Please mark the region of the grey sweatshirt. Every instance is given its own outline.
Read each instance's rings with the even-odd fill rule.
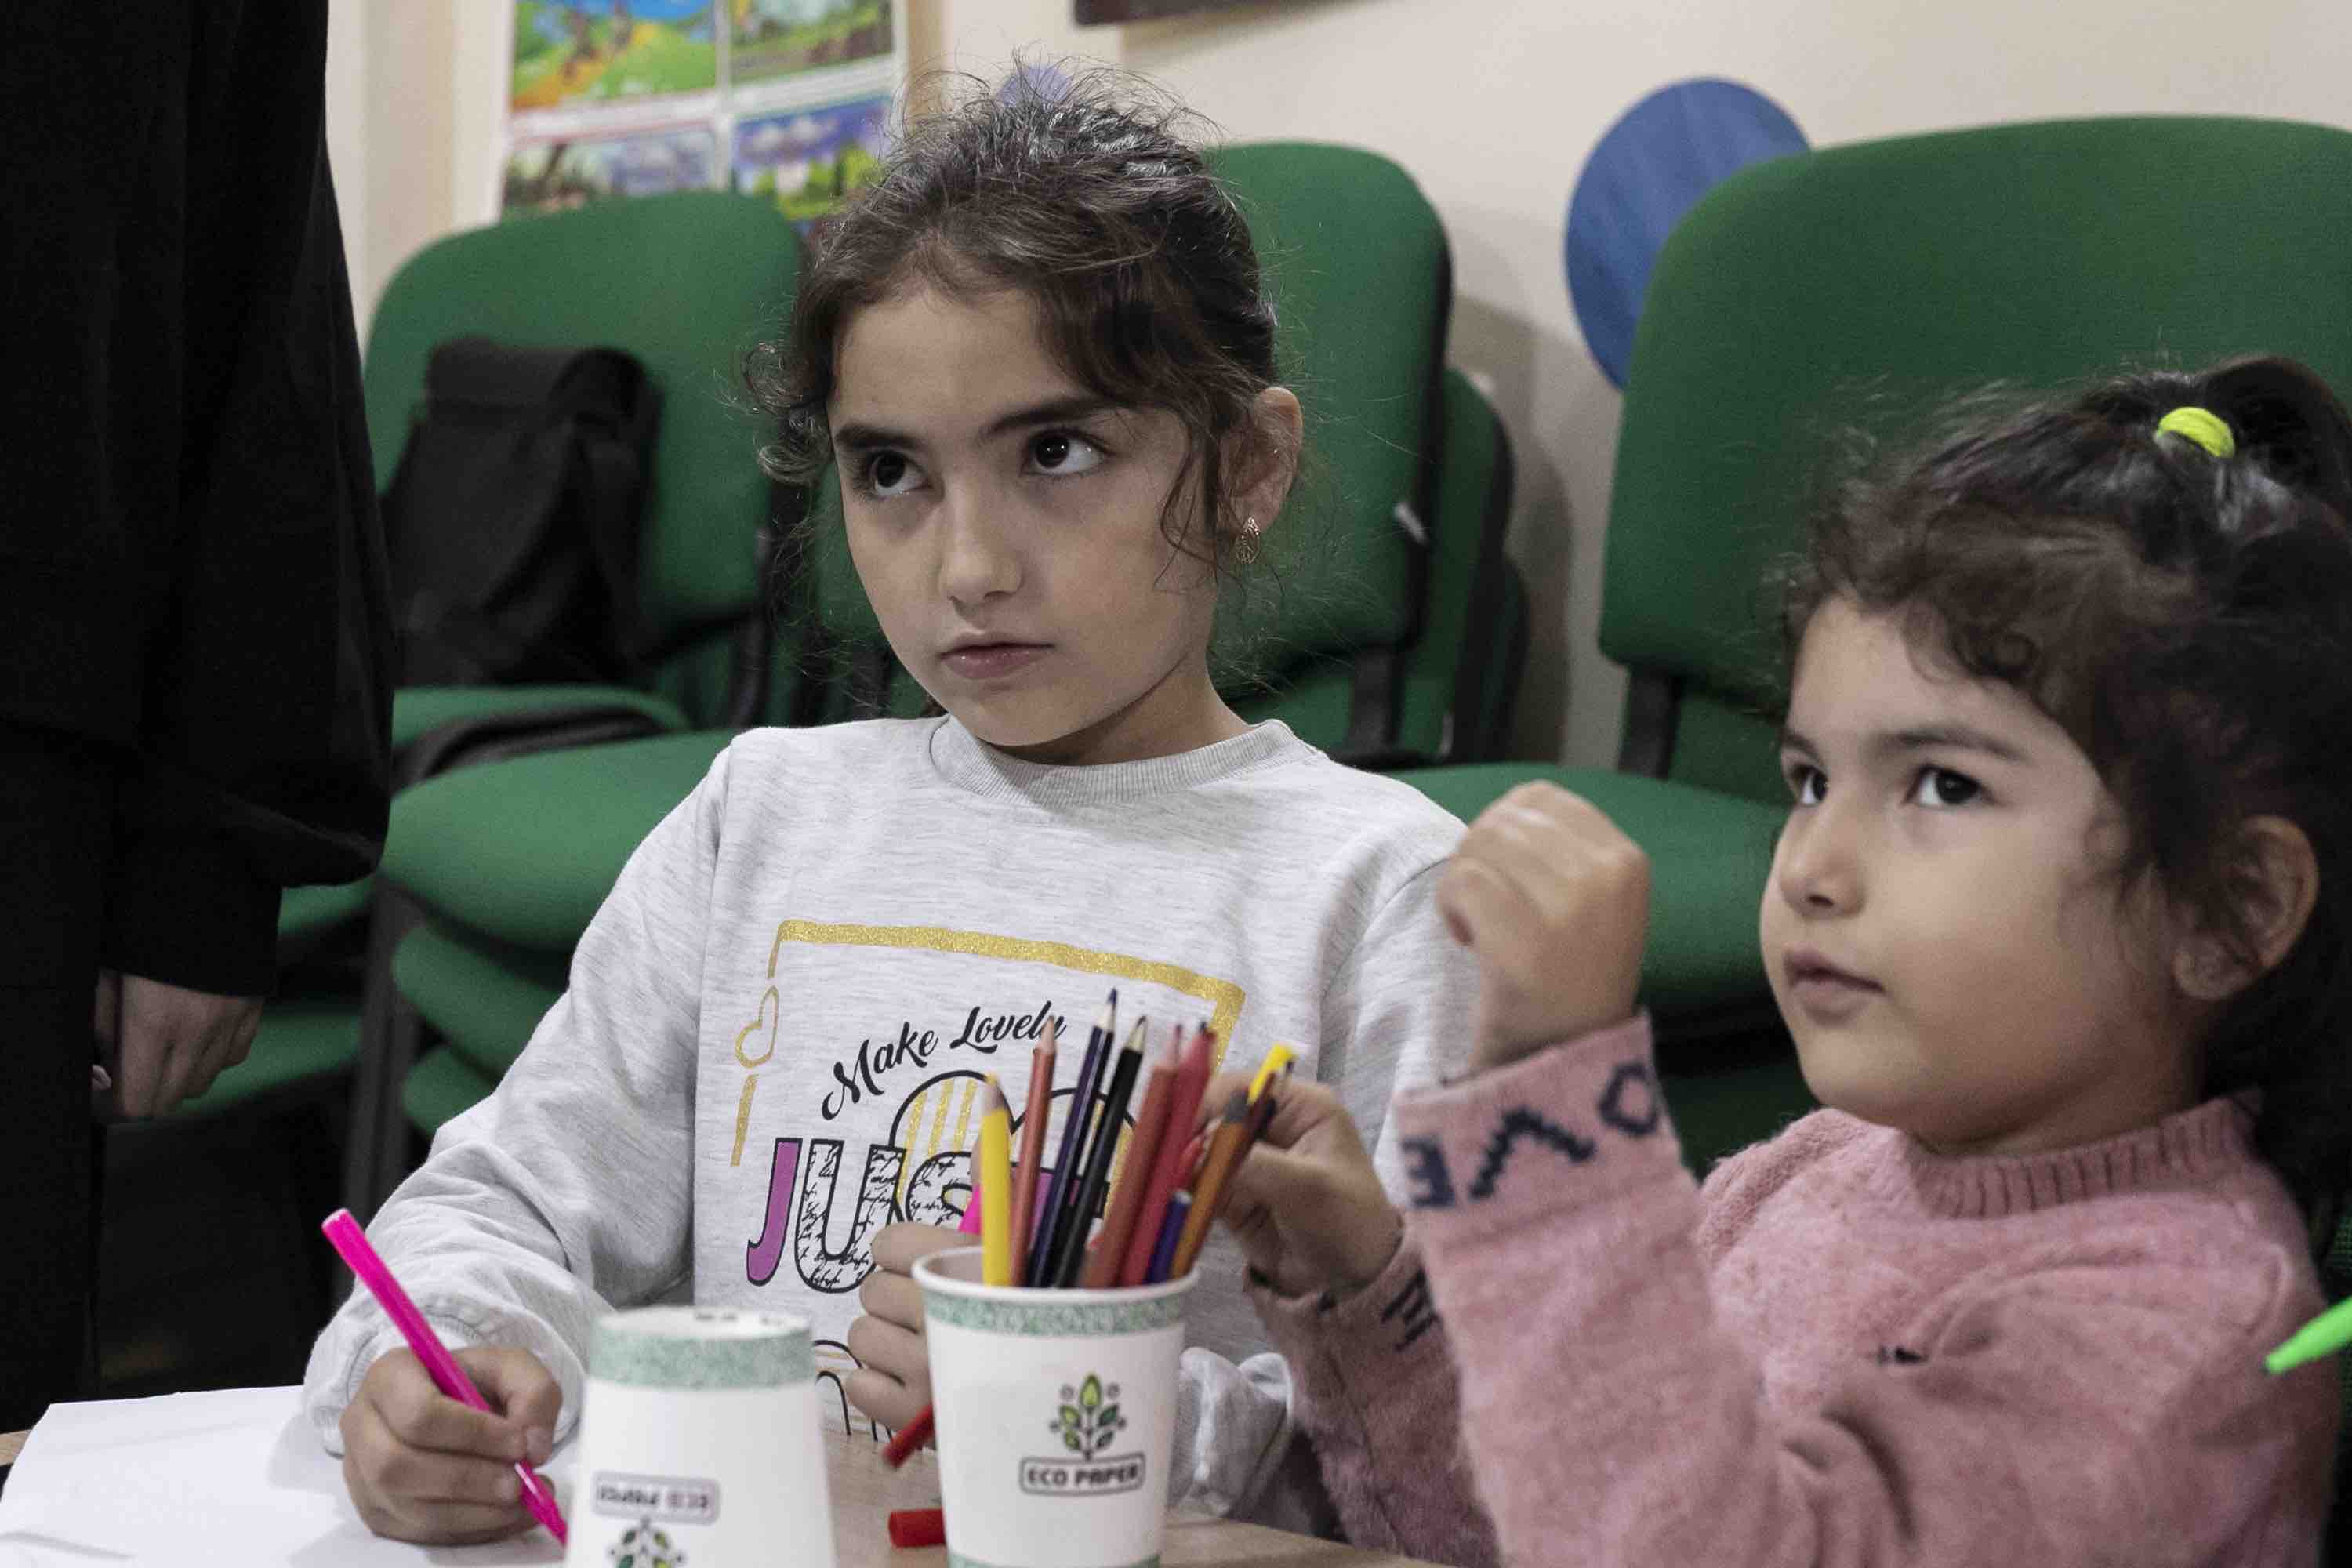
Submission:
[[[896,1220],[954,1225],[967,1194],[981,1073],[993,1072],[1018,1113],[1046,1017],[1061,1024],[1056,1083],[1066,1103],[1108,986],[1118,988],[1120,1021],[1210,1022],[1226,1068],[1254,1064],[1278,1040],[1298,1047],[1298,1069],[1337,1088],[1398,1191],[1390,1099],[1458,1071],[1475,994],[1475,966],[1442,927],[1433,889],[1461,825],[1410,786],[1339,766],[1275,722],[1197,751],[1143,762],[1068,769],[1020,763],[945,718],[754,731],[734,741],[698,787],[640,845],[576,950],[568,986],[493,1096],[449,1123],[369,1228],[372,1240],[447,1342],[519,1344],[544,1361],[564,1390],[563,1436],[576,1415],[592,1322],[611,1309],[675,1300],[795,1312],[813,1322],[829,1409],[855,1433],[883,1436],[836,1395],[875,1232]],[[1293,1434],[1288,1369],[1266,1346],[1244,1290],[1239,1254],[1220,1237],[1190,1303],[1171,1500],[1297,1524],[1302,1517],[1276,1476],[1312,1473],[1285,1458]],[[362,1291],[345,1305],[314,1346],[305,1382],[305,1409],[331,1450],[341,1411],[397,1333]]]

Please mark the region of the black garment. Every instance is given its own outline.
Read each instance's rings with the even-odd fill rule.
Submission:
[[[176,8],[55,4],[12,12],[0,68],[0,1429],[26,1425],[47,1402],[87,1391],[93,1216],[89,1072],[98,967],[234,996],[270,991],[280,889],[363,876],[380,854],[387,805],[392,646],[351,304],[323,139],[326,8],[317,0],[190,0]]]
[[[48,1404],[94,1393],[90,1311],[95,1239],[92,1170],[97,1145],[89,1110],[90,1040],[100,918],[100,884],[89,868],[105,862],[117,764],[97,743],[0,722],[0,1432],[28,1427]]]
[[[110,967],[218,994],[259,994],[270,989],[279,889],[364,875],[381,848],[389,772],[390,629],[349,291],[323,142],[326,9],[313,0],[192,0],[163,11],[56,4],[15,16],[1,55],[0,297],[10,315],[0,376],[0,718],[99,740],[127,753],[104,891],[101,961]]]

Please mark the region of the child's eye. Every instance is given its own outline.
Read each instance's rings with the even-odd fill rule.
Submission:
[[[1976,781],[1964,774],[1947,769],[1930,766],[1922,769],[1916,779],[1910,795],[1910,803],[1924,806],[1944,808],[1959,806],[1980,795],[1980,787]]]
[[[908,493],[920,483],[921,470],[902,453],[891,450],[882,450],[871,454],[857,467],[858,489],[867,494],[887,499]]]
[[[1810,764],[1795,763],[1784,768],[1784,774],[1795,805],[1811,806],[1821,803],[1827,781],[1820,769]]]
[[[1028,452],[1029,462],[1035,470],[1055,477],[1068,477],[1091,471],[1102,464],[1107,455],[1099,445],[1075,431],[1044,431],[1032,439]]]

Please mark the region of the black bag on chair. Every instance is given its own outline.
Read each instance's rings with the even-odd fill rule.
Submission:
[[[436,345],[428,363],[425,399],[383,503],[397,623],[403,641],[402,685],[626,682],[640,648],[635,621],[639,518],[648,486],[659,399],[640,362],[609,348],[521,348],[470,336]]]

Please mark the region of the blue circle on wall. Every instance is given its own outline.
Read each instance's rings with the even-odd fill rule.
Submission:
[[[1752,163],[1808,150],[1808,142],[1790,116],[1760,93],[1732,81],[1706,79],[1671,84],[1641,100],[1608,130],[1585,163],[1570,199],[1565,241],[1566,271],[1573,307],[1588,347],[1614,384],[1623,387],[1639,314],[1655,257],[1676,223],[1715,183]]]

